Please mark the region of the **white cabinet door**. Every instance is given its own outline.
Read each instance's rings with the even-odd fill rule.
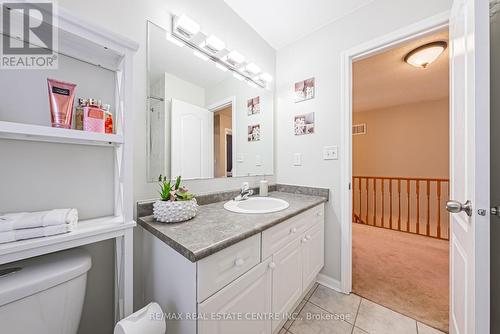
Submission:
[[[324,220],[322,222],[315,224],[312,228],[305,232],[302,240],[302,248],[301,246],[302,253],[303,273],[302,288],[306,289],[316,277],[324,264]]]
[[[297,238],[272,256],[273,261],[271,266],[274,267],[273,272],[272,308],[274,314],[281,314],[280,319],[273,319],[273,331],[281,324],[286,316],[286,313],[292,311],[291,309],[302,294],[302,274],[301,251],[301,239]]]
[[[205,316],[207,320],[198,320],[198,334],[271,334],[271,322],[268,317],[259,319],[256,317],[269,315],[271,311],[271,300],[272,278],[270,266],[271,258],[258,265],[245,274],[199,305],[198,310],[200,316]]]

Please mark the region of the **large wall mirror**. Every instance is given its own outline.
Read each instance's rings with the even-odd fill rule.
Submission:
[[[156,181],[160,174],[169,177],[180,175],[185,179],[220,178],[273,174],[273,90],[256,85],[197,52],[192,46],[179,43],[163,28],[148,21],[148,117],[147,121],[148,133],[148,181]]]

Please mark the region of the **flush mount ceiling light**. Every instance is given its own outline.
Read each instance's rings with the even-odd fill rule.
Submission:
[[[409,64],[416,67],[421,68],[426,68],[432,63],[443,53],[447,46],[447,43],[443,41],[437,41],[435,42],[429,43],[421,46],[411,51],[405,56],[404,61]]]
[[[184,37],[189,39],[195,35],[200,31],[200,25],[183,14],[182,16],[178,17],[175,23],[174,24],[174,29]]]
[[[240,66],[244,61],[245,59],[245,57],[238,52],[234,50],[232,51],[224,57],[224,61],[231,65],[231,66],[236,67]]]
[[[211,35],[203,42],[199,46],[203,48],[214,54],[219,52],[220,51],[225,48],[225,43],[214,35]]]

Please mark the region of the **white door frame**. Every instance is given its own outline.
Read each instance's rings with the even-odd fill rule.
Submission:
[[[437,15],[402,28],[394,32],[362,44],[345,51],[341,55],[341,122],[342,126],[341,139],[341,152],[345,152],[344,154],[345,158],[341,161],[341,184],[342,185],[341,193],[341,281],[340,287],[342,292],[350,293],[352,289],[352,194],[351,190],[352,174],[352,62],[384,51],[406,42],[444,28],[448,26],[450,12],[446,11]]]

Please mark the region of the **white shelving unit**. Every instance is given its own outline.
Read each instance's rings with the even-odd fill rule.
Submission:
[[[108,146],[114,148],[114,211],[112,216],[80,221],[74,231],[60,235],[14,242],[0,245],[0,264],[6,263],[110,239],[115,239],[115,318],[120,319],[132,313],[133,307],[133,229],[137,224],[133,221],[133,189],[132,162],[133,129],[131,117],[132,77],[132,57],[139,47],[137,43],[87,22],[58,7],[55,27],[58,31],[58,53],[114,72],[115,76],[115,112],[114,116],[115,134],[101,134],[69,129],[62,129],[30,124],[0,121],[0,139],[58,143],[97,146]],[[76,202],[73,207],[79,207]]]

